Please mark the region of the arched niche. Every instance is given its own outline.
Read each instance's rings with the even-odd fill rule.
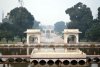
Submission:
[[[29,44],[36,43],[38,43],[38,36],[34,35],[30,35],[29,38]]]
[[[72,44],[76,43],[76,39],[77,40],[75,35],[69,35],[67,41],[67,43]]]
[[[46,33],[50,33],[52,31],[50,30],[46,30]]]
[[[40,36],[41,36],[40,29],[27,29],[27,31],[24,32],[27,34],[27,44],[29,45],[30,44],[33,42],[34,43],[36,41],[36,43],[40,43]],[[32,41],[32,40],[34,40]],[[37,41],[36,40],[37,40]]]
[[[64,33],[63,31],[64,35],[64,43],[67,44],[78,44],[79,42],[79,33],[82,33],[78,30],[80,29],[64,29]]]
[[[51,38],[52,33],[54,33],[54,30],[52,29],[43,29],[43,32],[47,38]]]

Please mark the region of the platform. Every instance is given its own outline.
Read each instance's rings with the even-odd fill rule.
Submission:
[[[46,59],[44,58],[48,59],[52,59],[50,58],[55,59],[59,59],[66,58],[64,59],[73,58],[74,59],[75,58],[79,59],[78,58],[80,59],[80,57],[83,61],[83,58],[85,62],[86,60],[86,54],[79,50],[78,49],[74,50],[70,50],[70,51],[66,49],[60,48],[53,50],[53,48],[47,48],[49,49],[40,48],[42,49],[37,50],[39,49],[34,49],[31,54],[31,60],[29,61],[32,61],[32,59],[37,58],[42,58]]]

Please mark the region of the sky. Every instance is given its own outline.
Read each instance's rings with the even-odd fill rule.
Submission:
[[[46,25],[52,25],[56,23],[57,22],[61,21],[68,22],[70,21],[69,16],[69,15],[65,13],[65,10],[71,7],[79,2],[83,2],[82,3],[87,5],[87,6],[91,8],[92,13],[95,19],[97,16],[97,10],[99,6],[100,8],[100,0],[23,0],[23,6],[26,7],[29,12],[31,12],[31,13],[34,17],[36,20],[41,22],[41,24]],[[0,0],[0,23],[2,20],[2,14],[3,12],[5,17],[6,15],[6,14],[10,12],[10,11],[16,7],[19,7],[20,5],[18,1],[19,0]]]

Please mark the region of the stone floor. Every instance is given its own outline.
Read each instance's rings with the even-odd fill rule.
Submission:
[[[37,50],[39,49],[34,49],[31,54],[31,58],[86,58],[86,54],[79,50],[78,49],[69,51],[69,49],[67,52],[67,49],[60,48],[56,49],[55,50],[51,48],[46,49],[44,48],[40,48],[42,49]]]

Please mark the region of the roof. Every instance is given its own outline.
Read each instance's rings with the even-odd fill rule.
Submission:
[[[41,32],[40,29],[26,29],[28,30],[23,33],[40,33]]]
[[[83,33],[79,31],[79,29],[64,29],[64,32],[62,33]]]

